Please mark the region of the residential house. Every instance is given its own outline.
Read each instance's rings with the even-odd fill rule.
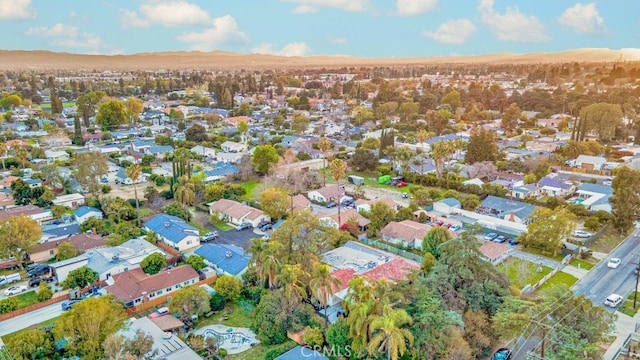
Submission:
[[[209,205],[210,215],[216,215],[220,220],[238,225],[244,223],[251,223],[253,227],[257,227],[261,221],[271,221],[270,217],[261,210],[248,206],[232,200],[225,199],[221,199]]]
[[[41,208],[34,205],[26,205],[10,208],[6,208],[0,211],[0,221],[6,220],[13,216],[18,216],[23,215],[28,217],[34,220],[40,224],[47,221],[54,220],[54,218],[50,210]]]
[[[184,251],[196,247],[200,245],[200,241],[199,230],[178,217],[162,213],[154,216],[149,220],[145,222],[144,227],[146,231],[152,231],[158,240],[180,251]]]
[[[285,148],[291,148],[295,146],[296,142],[300,140],[300,138],[296,136],[286,135],[288,136],[284,136],[281,141],[281,145]]]
[[[25,178],[24,181],[28,184],[30,188],[34,188],[42,186],[42,181],[41,179],[37,179]]]
[[[53,269],[57,282],[64,282],[70,272],[85,265],[99,274],[99,280],[104,281],[117,274],[139,268],[141,263],[144,258],[154,253],[158,253],[165,255],[163,251],[142,238],[134,238],[118,246],[95,248],[73,258],[50,264]]]
[[[170,269],[166,269],[156,274],[151,275],[146,273],[140,268],[135,269],[113,275],[107,282],[109,285],[104,289],[117,300],[122,301],[126,307],[137,306],[158,296],[169,294],[179,290],[183,287],[194,284],[199,281],[199,274],[189,265],[183,265]]]
[[[190,149],[191,152],[200,155],[205,159],[211,159],[215,158],[216,154],[216,150],[212,148],[201,146],[203,145],[198,145]]]
[[[242,160],[243,154],[242,152],[218,152],[215,158],[219,163],[223,163],[236,164],[240,162]]]
[[[88,220],[92,218],[103,219],[103,215],[102,211],[96,208],[87,206],[83,206],[73,211],[73,218],[77,223],[81,224]]]
[[[438,201],[433,204],[433,210],[443,213],[450,213],[452,209],[453,210],[462,208],[462,204],[461,203],[458,199],[451,197],[450,197]]]
[[[327,203],[331,201],[340,204],[344,201],[352,199],[352,197],[345,195],[344,187],[338,184],[332,184],[316,190],[309,191],[307,196],[310,201],[320,203]]]
[[[36,249],[29,253],[29,260],[33,262],[45,262],[56,257],[58,250],[58,246],[63,243],[67,242],[74,246],[78,251],[82,253],[92,249],[105,246],[106,242],[106,238],[100,235],[81,233],[75,235],[69,236],[58,240],[39,243]]]
[[[529,197],[537,197],[538,192],[538,188],[536,184],[528,184],[514,187],[510,190],[510,195],[511,197],[519,200],[523,200]]]
[[[151,354],[140,354],[147,358],[154,358],[168,360],[180,360],[203,359],[193,350],[179,337],[166,332],[157,325],[153,321],[161,318],[151,319],[144,316],[139,318],[131,318],[123,329],[117,333],[130,340],[134,339],[138,331],[140,331],[151,337],[153,341]],[[164,316],[163,318],[172,318],[179,321],[171,316]]]
[[[61,195],[52,200],[53,205],[63,206],[69,208],[76,208],[85,204],[85,198],[83,195],[76,193],[73,194]]]
[[[539,180],[537,184],[537,188],[539,189],[540,195],[545,196],[551,196],[565,198],[572,195],[576,192],[576,187],[571,182],[559,180],[559,179],[547,176]]]
[[[247,150],[246,146],[244,144],[231,141],[226,141],[221,144],[221,148],[223,152],[228,153],[241,153]]]
[[[611,213],[612,209],[609,199],[613,194],[613,190],[611,186],[588,183],[583,183],[578,186],[576,203],[581,204],[587,209],[591,211],[595,211],[602,210]]]
[[[357,212],[368,212],[371,210],[371,206],[376,203],[381,202],[387,205],[387,206],[397,212],[402,206],[396,202],[396,201],[389,197],[384,196],[378,199],[369,200],[363,199],[357,199],[355,202]]]
[[[528,218],[533,213],[535,206],[523,202],[501,198],[491,195],[489,195],[480,205],[476,211],[478,213],[495,217],[513,222],[524,224],[528,224],[529,222]]]
[[[595,170],[599,171],[602,170],[603,166],[607,161],[606,158],[602,157],[585,155],[580,155],[574,160],[570,161],[570,165],[573,167],[578,168],[590,170]]]
[[[467,180],[461,183],[465,186],[475,185],[481,187],[484,185],[484,181],[482,179],[478,178],[475,178]]]
[[[204,171],[205,175],[205,183],[209,183],[221,180],[228,176],[233,175],[238,173],[238,168],[234,165],[222,162],[217,162],[214,169]]]
[[[300,211],[311,208],[311,203],[305,196],[301,194],[298,194],[292,197],[292,211]]]
[[[220,244],[206,243],[195,251],[195,254],[203,257],[206,263],[214,269],[220,275],[227,275],[241,277],[244,272],[246,272],[248,266],[251,258],[243,249],[235,245],[229,244]]]
[[[0,180],[0,190],[10,189],[11,184],[15,181],[19,179],[20,178],[12,175],[9,175]]]
[[[431,228],[431,226],[410,220],[404,220],[400,222],[392,221],[379,231],[379,235],[386,241],[393,244],[414,247],[412,248],[421,249],[423,239]]]
[[[326,226],[337,228],[344,230],[348,224],[349,220],[353,219],[357,222],[360,232],[364,232],[371,221],[363,216],[354,209],[347,209],[339,212],[335,212],[330,214],[319,214],[318,216],[320,223]]]
[[[66,238],[70,236],[78,234],[81,232],[80,227],[77,223],[64,223],[57,225],[42,225],[42,232],[40,242],[45,242],[54,241]]]
[[[48,163],[52,163],[56,161],[67,161],[70,159],[69,155],[66,151],[60,150],[45,150],[45,155],[47,162]]]
[[[506,245],[502,243],[498,243],[491,241],[485,241],[478,249],[481,255],[482,259],[490,262],[494,265],[497,265],[502,262],[506,260],[512,253],[513,249]]]
[[[145,154],[155,156],[159,161],[163,161],[167,153],[171,153],[174,149],[172,146],[168,145],[155,145],[150,147],[145,151]]]

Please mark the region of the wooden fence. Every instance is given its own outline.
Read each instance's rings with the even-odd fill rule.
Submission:
[[[61,302],[68,299],[68,291],[64,291],[63,293],[48,300],[41,302],[19,309],[15,310],[11,312],[0,315],[0,321],[4,321],[27,313],[33,311],[37,310],[56,303]]]
[[[573,257],[573,255],[568,255],[563,258],[561,263],[554,269],[533,285],[526,285],[522,291],[523,294],[527,294],[533,292],[541,286],[557,273],[561,271],[571,260]]]

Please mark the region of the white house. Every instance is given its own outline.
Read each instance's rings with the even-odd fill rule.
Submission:
[[[337,184],[332,184],[316,190],[309,191],[307,196],[310,201],[314,202],[327,203],[331,201],[340,204],[344,201],[352,199],[352,197],[345,195],[345,190],[341,186]]]
[[[585,155],[579,155],[576,159],[571,161],[571,165],[574,167],[579,168],[591,170],[602,170],[603,166],[607,162],[606,158],[602,157],[593,156]]]
[[[226,141],[221,144],[221,148],[223,152],[230,153],[240,153],[246,150],[246,146],[243,144],[231,141]]]
[[[380,230],[380,236],[386,241],[395,244],[399,244],[412,247],[417,249],[421,249],[423,239],[431,228],[431,226],[409,220],[404,220],[400,222],[392,221]]]
[[[68,161],[70,157],[69,158],[69,154],[65,151],[51,150],[45,150],[45,156],[48,163],[52,163],[55,161]]]
[[[201,145],[197,145],[190,149],[191,152],[200,155],[204,157],[202,158],[208,158],[212,159],[215,158],[216,154],[216,150],[212,148],[205,147]]]
[[[92,218],[103,219],[103,214],[101,210],[92,207],[86,206],[82,206],[74,211],[73,214],[75,221],[81,224],[88,220]]]
[[[217,216],[220,220],[232,223],[238,225],[244,223],[251,223],[253,227],[257,227],[260,222],[265,221],[269,221],[272,219],[261,210],[248,206],[232,200],[225,199],[221,199],[209,205],[210,214]]]
[[[57,205],[64,206],[70,208],[76,208],[85,204],[85,199],[83,195],[76,193],[73,194],[61,195],[52,200],[53,205]]]
[[[196,247],[200,245],[199,230],[177,217],[162,213],[161,213],[148,220],[144,225],[146,231],[151,231],[156,235],[157,239],[170,246],[180,251],[184,251]]]

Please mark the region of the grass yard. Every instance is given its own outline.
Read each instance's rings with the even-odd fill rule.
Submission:
[[[497,267],[500,272],[506,274],[512,285],[522,289],[527,285],[533,285],[546,275],[551,272],[552,269],[547,267],[542,267],[542,271],[538,273],[538,265],[527,261],[512,257],[511,256],[508,260],[498,265]]]
[[[36,292],[34,291],[30,291],[14,296],[18,301],[18,309],[19,309],[38,303],[37,299],[36,298]]]
[[[537,290],[539,291],[543,291],[552,287],[562,284],[568,286],[566,287],[571,287],[578,279],[571,275],[560,271],[552,277]]]
[[[201,235],[201,236],[206,234],[210,231],[207,228],[200,224],[194,221],[190,221],[189,224],[199,229],[199,235]]]
[[[257,179],[253,179],[255,180],[250,180],[240,184],[240,186],[247,192],[244,196],[245,200],[253,200],[253,192],[260,183]]]
[[[214,324],[223,324],[232,327],[244,327],[249,328],[251,324],[254,306],[246,301],[239,301],[238,303],[226,304],[225,309],[207,318],[200,318],[195,326],[197,328]],[[225,316],[229,318],[225,320]],[[230,313],[229,310],[233,310]]]
[[[618,309],[618,311],[619,311],[631,317],[632,317],[637,313],[640,308],[640,291],[638,294],[637,292],[637,297],[636,308],[634,309],[633,305],[634,293],[631,293],[629,296]]]
[[[597,252],[608,253],[624,240],[626,236],[620,235],[613,227],[609,227],[606,232],[601,235],[590,247],[590,249]]]
[[[294,341],[287,339],[286,343],[275,345],[264,345],[260,344],[243,353],[234,355],[227,355],[224,359],[237,360],[263,360],[267,352],[273,349],[280,349],[282,354],[289,350],[293,348],[298,345]]]
[[[222,231],[229,231],[234,229],[234,227],[218,219],[211,217],[210,220],[209,219],[211,225]]]
[[[585,259],[581,259],[575,258],[571,260],[570,265],[588,270],[594,267],[594,266],[600,261],[592,257]],[[561,262],[564,258],[561,253],[554,256],[548,256],[537,249],[533,248],[525,248],[524,251],[540,256],[555,260],[556,261]]]
[[[570,263],[569,264],[573,266],[588,270],[590,270],[595,266],[594,263],[590,262],[591,261],[597,262],[598,260],[591,258],[583,259],[579,259],[575,258],[577,259],[572,259]]]

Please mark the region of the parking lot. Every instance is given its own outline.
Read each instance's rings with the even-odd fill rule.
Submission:
[[[218,231],[218,237],[209,243],[232,244],[238,246],[246,250],[251,246],[251,238],[260,238],[265,234],[258,230],[250,229],[243,230],[239,231],[233,230],[226,231],[222,231],[216,228],[210,224],[206,224],[206,227],[212,231]]]

